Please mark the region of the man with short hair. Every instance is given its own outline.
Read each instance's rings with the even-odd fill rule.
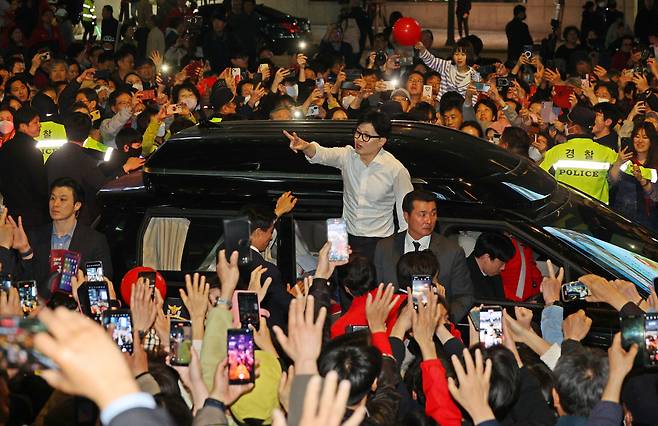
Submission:
[[[83,267],[88,261],[102,261],[105,276],[111,279],[112,275],[112,266],[109,246],[104,235],[79,222],[77,218],[82,207],[85,195],[81,186],[74,179],[64,177],[55,180],[50,186],[49,212],[52,222],[37,228],[27,234],[20,225],[17,229],[18,236],[14,239],[23,242],[20,246],[16,247],[21,258],[19,279],[32,279],[37,281],[39,295],[45,299],[49,299],[52,289],[48,287],[48,279],[50,275],[50,256],[51,250],[68,250],[80,253],[81,257],[79,266]]]
[[[28,106],[24,106],[15,113],[13,118],[16,132],[14,137],[2,145],[0,152],[0,168],[2,175],[0,182],[0,192],[4,197],[4,203],[17,221],[20,216],[24,225],[28,229],[32,229],[47,222],[47,192],[48,186],[42,153],[36,148],[36,139],[40,133],[40,121],[39,112]]]
[[[540,165],[545,171],[551,171],[558,181],[569,185],[602,202],[607,204],[609,200],[608,175],[609,168],[617,159],[617,153],[613,150],[592,140],[592,130],[595,124],[596,117],[594,112],[588,108],[575,106],[568,115],[568,122],[565,126],[565,132],[567,136],[567,142],[557,145],[545,153],[544,160]]]
[[[442,96],[439,106],[439,112],[444,126],[455,129],[459,129],[464,121],[463,109],[464,98],[456,92],[448,92]]]
[[[530,34],[528,25],[524,21],[526,18],[526,8],[522,5],[516,5],[513,10],[513,19],[509,22],[507,24],[505,28],[508,44],[507,52],[508,56],[506,60],[515,62],[518,61],[524,45],[533,45],[533,39]]]
[[[612,104],[608,102],[601,102],[594,106],[595,116],[595,120],[592,132],[594,136],[593,141],[605,146],[615,151],[619,151],[618,139],[618,135],[614,128],[621,117],[619,110]]]
[[[464,251],[458,244],[435,232],[438,217],[436,196],[430,192],[419,190],[415,190],[405,195],[402,205],[404,219],[408,225],[407,230],[393,235],[378,242],[375,250],[374,261],[377,272],[377,282],[393,283],[399,288],[396,266],[401,256],[406,253],[429,250],[435,255],[439,265],[438,282],[446,288],[446,296],[449,304],[452,317],[458,321],[463,317],[471,306],[473,298],[473,286],[467,265]]]
[[[476,299],[484,299],[505,300],[505,293],[500,273],[504,269],[506,262],[513,258],[516,250],[510,239],[506,236],[498,233],[490,232],[484,232],[477,239],[472,253],[467,259],[467,265],[469,269],[474,291],[474,295]]]
[[[109,95],[108,103],[114,115],[102,121],[100,128],[103,143],[111,147],[116,148],[116,144],[115,140],[117,133],[135,118],[136,113],[135,109],[139,101],[128,89],[118,88]]]
[[[302,139],[295,133],[283,132],[290,142],[290,148],[295,152],[302,151],[309,162],[335,167],[341,170],[344,184],[343,197],[343,216],[346,222],[352,251],[373,260],[376,243],[381,239],[390,236],[395,231],[393,214],[396,207],[400,230],[406,230],[407,225],[403,218],[402,202],[405,195],[413,190],[408,170],[391,154],[383,149],[391,133],[391,122],[386,114],[374,111],[366,114],[358,121],[354,137],[354,146],[326,148],[315,142],[310,143]]]

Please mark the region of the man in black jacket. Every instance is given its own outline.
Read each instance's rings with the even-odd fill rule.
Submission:
[[[533,40],[527,24],[523,22],[526,18],[526,8],[522,5],[516,5],[513,10],[514,17],[505,27],[508,43],[508,61],[518,61],[524,45],[533,45]]]
[[[5,143],[0,150],[0,169],[2,173],[0,180],[0,192],[4,197],[4,202],[14,218],[22,217],[22,221],[26,229],[33,229],[47,222],[47,207],[46,203],[48,187],[42,153],[36,147],[37,141],[34,139],[40,135],[40,123],[39,112],[28,106],[24,106],[14,114],[14,125],[17,130],[14,138]]]
[[[105,276],[111,279],[112,275],[112,266],[109,247],[104,235],[77,221],[77,217],[83,204],[84,193],[81,187],[75,180],[66,177],[55,180],[51,186],[49,209],[52,222],[26,233],[19,222],[14,238],[14,246],[21,257],[19,279],[33,279],[37,281],[39,295],[45,299],[50,299],[51,290],[48,286],[48,280],[50,273],[50,256],[51,250],[68,250],[80,253],[81,257],[79,267],[83,268],[86,262],[93,261],[102,261]]]
[[[504,269],[506,262],[513,258],[516,250],[512,242],[508,237],[498,233],[486,232],[480,235],[477,239],[472,253],[467,259],[467,265],[469,269],[474,289],[474,294],[476,299],[482,299],[505,300],[505,295],[500,272]]]

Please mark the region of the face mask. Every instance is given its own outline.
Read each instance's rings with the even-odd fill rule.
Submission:
[[[531,159],[536,162],[540,161],[542,159],[542,155],[540,151],[535,147],[531,145],[528,151],[528,154]]]
[[[164,137],[166,133],[166,128],[164,123],[161,123],[156,135],[158,137]]]
[[[286,94],[291,97],[296,99],[298,96],[298,85],[296,84],[290,86],[286,86]]]
[[[348,108],[354,100],[356,97],[352,95],[344,96],[341,102],[344,109],[348,109]]]
[[[185,104],[191,112],[195,110],[197,106],[197,102],[196,98],[186,98],[181,100],[181,102]]]
[[[0,122],[0,134],[6,135],[10,133],[14,130],[14,125],[12,121],[7,120],[3,120],[1,121]]]
[[[570,132],[569,131],[569,126],[567,125],[565,125],[565,129],[564,130],[565,136],[569,136]]]
[[[137,149],[130,147],[126,153],[129,157],[138,157],[142,154],[142,150],[141,148]]]
[[[138,91],[142,91],[143,89],[143,85],[140,81],[140,83],[134,83],[133,82],[132,87]]]
[[[248,104],[249,100],[250,102],[251,95],[248,95],[244,97],[244,103],[245,105]]]
[[[609,100],[605,98],[599,98],[601,97],[597,98],[598,103],[610,102],[609,101]]]

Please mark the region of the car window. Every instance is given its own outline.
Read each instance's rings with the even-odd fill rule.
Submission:
[[[178,217],[170,216],[151,216],[148,220],[142,239],[141,251],[142,265],[165,271],[214,271],[216,267],[216,254],[223,235],[221,218],[216,216],[211,217],[197,216]]]

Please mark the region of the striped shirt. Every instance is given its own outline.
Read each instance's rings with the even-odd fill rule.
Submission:
[[[455,91],[464,96],[469,85],[473,82],[478,82],[482,80],[479,73],[470,67],[463,73],[459,72],[457,68],[451,61],[438,58],[433,55],[426,49],[420,56],[424,63],[429,67],[440,74],[441,78],[441,83],[438,96],[439,101],[445,92]]]

